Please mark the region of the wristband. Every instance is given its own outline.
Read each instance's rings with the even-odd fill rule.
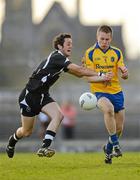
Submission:
[[[104,77],[106,75],[102,72],[100,72],[99,71],[98,76]]]

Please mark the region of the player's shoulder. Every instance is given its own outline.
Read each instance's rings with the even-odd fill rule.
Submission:
[[[110,46],[110,47],[117,55],[119,60],[122,55],[122,52],[120,48],[119,50],[119,48],[114,46]]]
[[[115,46],[110,46],[111,49],[117,52],[121,52],[120,53],[122,52],[121,49]]]
[[[92,50],[93,52],[96,47],[96,44],[94,44],[94,45],[89,47],[86,51],[86,53],[90,53]]]
[[[93,54],[96,47],[96,44],[92,46],[87,49],[85,53],[85,57],[91,60],[92,61]]]
[[[60,51],[56,50],[54,52],[53,50],[51,57],[54,58],[58,59],[61,58],[65,58],[65,57]]]

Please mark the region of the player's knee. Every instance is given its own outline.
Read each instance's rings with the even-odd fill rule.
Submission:
[[[114,110],[113,106],[109,105],[108,107],[107,105],[105,112],[111,116],[114,116]]]

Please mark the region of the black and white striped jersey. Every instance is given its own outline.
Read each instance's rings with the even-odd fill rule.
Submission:
[[[27,82],[26,89],[30,92],[39,92],[44,93],[49,90],[49,89],[58,79],[62,71],[64,71],[64,72],[68,71],[67,67],[71,62],[68,58],[63,55],[60,51],[56,50],[57,51],[53,51],[48,57],[48,58],[41,62],[41,63],[33,73],[29,79],[28,84]]]

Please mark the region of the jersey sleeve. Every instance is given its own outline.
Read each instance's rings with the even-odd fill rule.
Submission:
[[[118,64],[117,62],[118,66],[119,67],[124,67],[125,66],[124,61],[123,55],[121,51],[119,51],[120,53],[120,55],[118,59]]]
[[[93,67],[93,59],[91,55],[90,57],[90,52],[91,51],[87,50],[84,55],[82,59],[82,65],[88,68],[89,68],[93,69],[94,65]]]
[[[67,68],[69,64],[73,63],[72,62],[68,60],[68,61],[65,62],[64,72],[67,72],[68,70],[68,68]]]

